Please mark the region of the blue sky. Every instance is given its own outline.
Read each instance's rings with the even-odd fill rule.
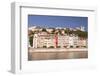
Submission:
[[[69,27],[73,28],[77,27],[84,26],[87,31],[88,23],[88,17],[84,17],[72,16],[57,16],[43,15],[28,15],[28,27],[30,27],[34,25],[45,27],[53,27],[51,28],[60,27]]]

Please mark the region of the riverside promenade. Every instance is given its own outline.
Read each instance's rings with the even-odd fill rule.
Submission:
[[[36,49],[32,48],[29,48],[28,51],[28,59],[29,61],[36,60],[50,60],[63,59],[77,59],[88,58],[88,49],[86,48],[40,48]]]

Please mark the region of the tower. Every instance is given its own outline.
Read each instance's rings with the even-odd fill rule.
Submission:
[[[85,27],[83,26],[81,26],[80,29],[81,31],[85,31]]]

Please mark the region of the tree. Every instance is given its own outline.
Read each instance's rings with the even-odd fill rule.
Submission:
[[[54,27],[51,33],[51,34],[55,34],[55,30],[56,31]]]
[[[50,46],[49,48],[54,48],[54,46]]]
[[[76,30],[78,31],[74,31],[76,35],[77,34],[79,37],[87,38],[88,34],[88,32],[84,31]]]
[[[32,30],[28,30],[28,31],[29,43],[32,48],[33,45],[33,40],[34,32]]]
[[[33,34],[33,31],[32,30],[28,30],[28,34],[29,36]]]
[[[58,32],[61,36],[62,34],[62,30],[60,29],[59,28]]]
[[[47,48],[47,46],[43,46],[43,48]]]
[[[70,30],[67,28],[64,30],[66,34],[69,34]]]
[[[43,32],[47,32],[47,31],[44,27],[42,30]]]
[[[29,36],[29,41],[31,48],[33,45],[33,36]]]

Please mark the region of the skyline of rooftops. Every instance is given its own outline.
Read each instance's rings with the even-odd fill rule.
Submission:
[[[78,17],[74,16],[56,16],[42,15],[28,15],[28,27],[32,27],[34,25],[38,27],[52,28],[60,27],[61,28],[74,28],[82,26],[85,27],[85,30],[89,29],[88,28],[88,17],[80,17],[76,16]]]

